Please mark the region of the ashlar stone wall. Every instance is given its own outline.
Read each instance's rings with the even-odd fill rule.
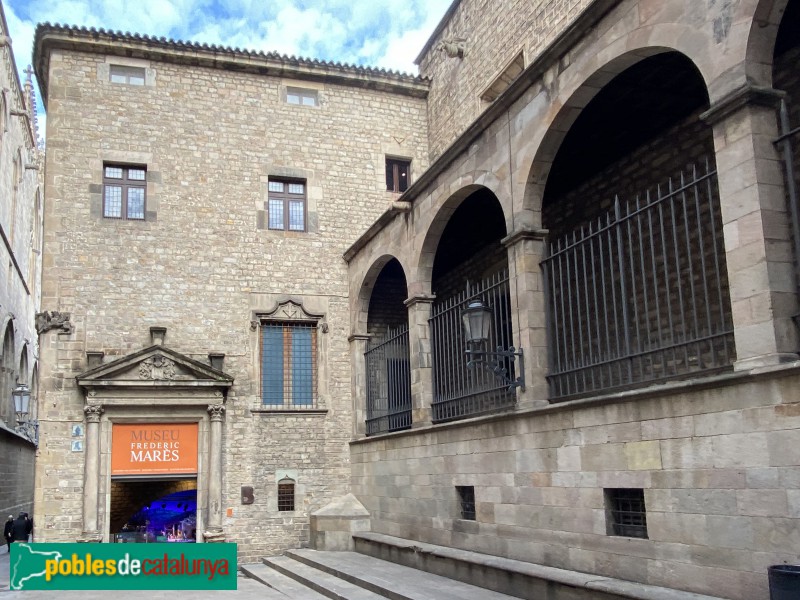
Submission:
[[[319,72],[314,82],[146,59],[129,59],[53,49],[49,64],[46,262],[43,307],[70,313],[75,332],[51,332],[42,337],[46,363],[37,500],[47,541],[72,541],[81,534],[81,501],[84,455],[69,451],[69,426],[83,421],[83,395],[74,382],[75,375],[87,369],[85,351],[103,351],[106,362],[150,345],[149,327],[166,326],[166,346],[204,362],[210,352],[225,353],[223,370],[236,379],[227,399],[223,445],[224,526],[228,540],[238,542],[242,561],[303,544],[308,538],[308,514],[348,491],[351,419],[348,299],[344,251],[386,208],[395,196],[385,191],[384,155],[411,157],[414,170],[427,167],[425,99],[406,94],[331,83]],[[318,328],[318,411],[304,412],[259,412],[259,333],[250,327],[254,312],[267,313],[289,299],[322,318],[326,327]],[[147,217],[145,222],[102,218],[102,165],[109,162],[147,166]],[[308,191],[308,232],[288,232],[265,229],[264,213],[269,176],[305,179]],[[146,69],[145,86],[113,84],[107,80],[111,63]],[[287,474],[296,481],[296,511],[288,513],[277,511],[277,481]],[[319,107],[287,104],[286,87],[303,87],[318,93]],[[254,504],[242,504],[241,486],[253,486]],[[108,527],[108,517],[100,509],[100,528]]]

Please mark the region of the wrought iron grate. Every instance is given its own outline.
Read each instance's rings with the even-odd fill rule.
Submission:
[[[471,364],[466,352],[467,348],[461,317],[462,310],[473,300],[479,299],[491,308],[493,313],[488,350],[498,348],[507,349],[513,346],[511,323],[508,272],[503,270],[475,285],[468,284],[464,292],[433,305],[429,322],[432,346],[434,398],[432,405],[432,419],[437,422],[459,419],[512,406],[516,403],[516,392],[509,388],[508,381],[516,379],[516,368],[512,358],[503,358],[491,368],[478,364]],[[494,371],[502,371],[508,377],[498,377]]]
[[[611,519],[609,535],[633,537],[648,539],[644,494],[642,489],[622,488],[615,489],[605,489]]]
[[[615,198],[614,210],[580,231],[575,231],[550,243],[548,257],[542,261],[547,295],[549,371],[548,378],[551,399],[561,399],[707,371],[728,369],[735,358],[735,352],[716,174],[707,161],[699,172],[696,166],[628,203]]]
[[[390,328],[382,335],[370,340],[365,356],[367,376],[367,389],[366,434],[369,435],[411,428],[411,385],[408,324],[395,329]]]

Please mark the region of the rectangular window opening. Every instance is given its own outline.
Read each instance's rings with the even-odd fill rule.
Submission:
[[[141,166],[132,166],[105,164],[103,172],[103,217],[112,219],[133,220],[145,220],[146,211],[146,168]]]
[[[641,538],[648,539],[645,502],[643,489],[625,488],[604,489],[605,494],[607,514],[607,535]]]
[[[410,176],[410,169],[411,161],[406,159],[400,159],[386,158],[386,189],[391,192],[400,193],[405,192],[409,186]]]
[[[301,180],[289,180],[269,179],[268,184],[268,200],[266,204],[268,228],[272,230],[280,230],[302,232],[306,231],[306,219],[307,205],[306,182]]]
[[[309,409],[316,408],[317,367],[317,350],[316,323],[294,322],[290,323],[274,322],[264,322],[261,326],[261,393],[262,405],[267,408],[280,409]]]
[[[287,89],[286,100],[288,104],[296,105],[309,106],[313,107],[318,105],[318,92],[315,90],[302,88],[288,87]]]
[[[464,520],[476,520],[475,499],[474,486],[456,486],[457,493],[459,502],[460,518]]]
[[[119,65],[110,65],[110,80],[112,83],[116,83],[140,86],[145,85],[145,68],[141,67],[135,67]]]

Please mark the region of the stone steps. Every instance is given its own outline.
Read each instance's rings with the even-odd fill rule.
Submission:
[[[243,565],[239,568],[247,576],[257,580],[293,600],[319,600],[325,598],[336,600],[455,600],[517,600],[509,596],[422,571],[352,552],[328,552],[302,549],[289,551],[283,556],[265,558],[262,564]]]

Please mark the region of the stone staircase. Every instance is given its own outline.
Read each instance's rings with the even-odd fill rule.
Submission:
[[[292,600],[419,600],[518,600],[517,598],[451,579],[353,552],[337,552],[300,549],[288,551],[285,555],[263,559],[263,563],[242,565],[239,569],[247,576],[257,580]]]
[[[357,551],[326,551],[306,549],[291,550],[280,556],[263,559],[262,563],[241,565],[242,573],[271,588],[269,598],[285,598],[289,600],[382,600],[520,600],[703,600],[721,600],[714,597],[545,566],[423,543],[369,532],[360,532],[352,536]]]

